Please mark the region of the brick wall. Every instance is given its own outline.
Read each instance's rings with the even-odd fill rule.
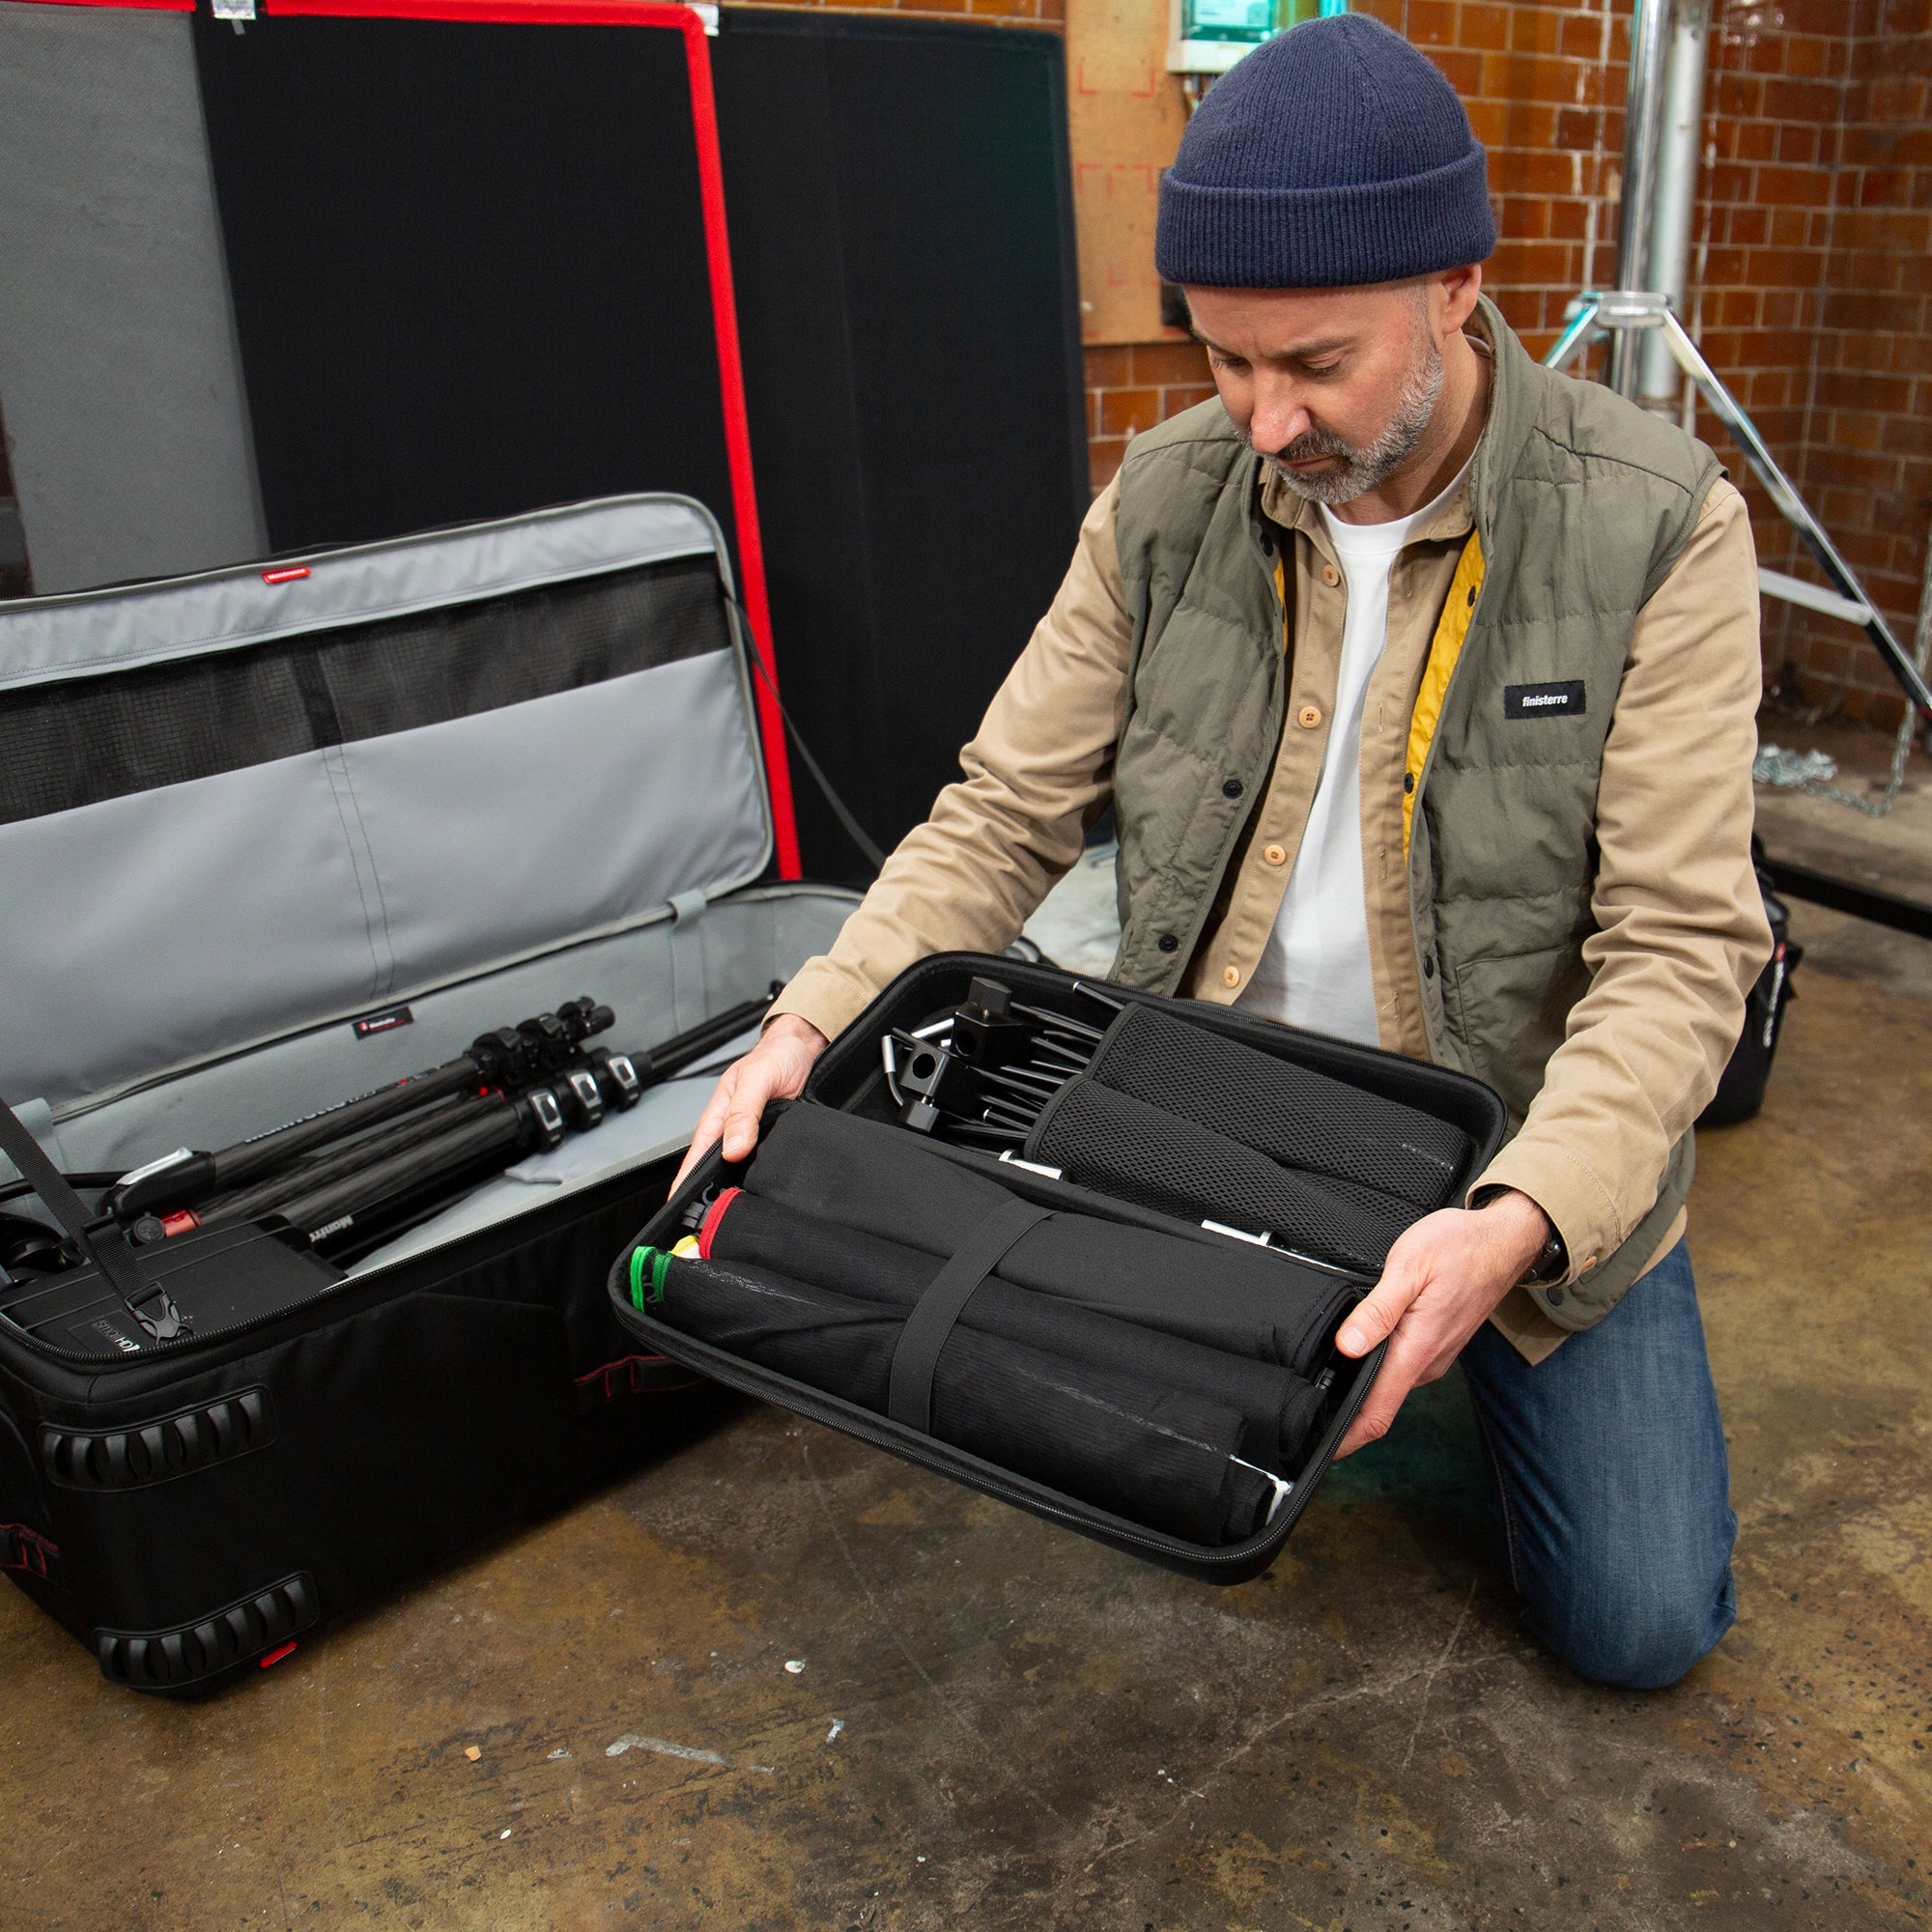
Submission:
[[[1903,642],[1912,641],[1932,523],[1932,0],[1853,0],[1848,10],[1820,0],[1784,0],[1786,73],[1801,38],[1793,29],[1850,12],[1853,32],[1835,43],[1844,63],[1835,82],[1836,117],[1820,128],[1820,156],[1804,185],[1816,200],[1802,265],[1815,279],[1799,329],[1804,417],[1793,477]],[[1767,662],[1795,668],[1807,696],[1850,715],[1891,725],[1903,703],[1876,653],[1849,628],[1781,605],[1766,613]],[[1784,538],[1780,567],[1817,577],[1793,538]],[[1759,525],[1766,562],[1778,561]]]
[[[1903,638],[1916,622],[1932,494],[1932,0],[1714,0],[1711,71],[1691,268],[1691,330]],[[1630,0],[1355,0],[1427,51],[1457,87],[1490,154],[1500,238],[1486,285],[1534,354],[1548,348],[1571,295],[1613,275]],[[1087,353],[1095,487],[1116,469],[1128,434],[1196,399],[1208,376],[1199,351],[1174,343]],[[1899,715],[1895,690],[1872,649],[1850,628],[1768,601],[1765,631],[1768,667],[1791,666],[1812,700],[1885,724]],[[1746,491],[1765,563],[1815,578],[1796,540],[1704,411],[1695,419]]]

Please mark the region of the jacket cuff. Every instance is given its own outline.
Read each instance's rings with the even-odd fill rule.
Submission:
[[[872,1001],[880,989],[823,955],[808,960],[767,1010],[764,1025],[783,1014],[793,1014],[816,1028],[829,1041],[836,1038]]]
[[[1556,1288],[1532,1291],[1540,1304],[1547,1295],[1551,1308],[1562,1307],[1562,1289],[1590,1272],[1618,1247],[1621,1238],[1615,1202],[1595,1174],[1561,1148],[1533,1144],[1520,1135],[1506,1146],[1468,1189],[1465,1201],[1496,1188],[1513,1188],[1537,1203],[1561,1237],[1571,1262],[1568,1271]]]

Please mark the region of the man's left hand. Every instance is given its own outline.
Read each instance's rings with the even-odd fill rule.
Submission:
[[[1507,1189],[1477,1210],[1443,1209],[1415,1222],[1393,1245],[1378,1286],[1351,1313],[1339,1331],[1337,1345],[1343,1354],[1360,1358],[1387,1336],[1390,1345],[1371,1393],[1336,1452],[1343,1457],[1385,1435],[1410,1389],[1442,1377],[1477,1329],[1526,1272],[1549,1237],[1550,1224],[1541,1208],[1524,1194]]]

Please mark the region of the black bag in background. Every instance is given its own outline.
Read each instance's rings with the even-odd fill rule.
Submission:
[[[1757,878],[1774,939],[1774,952],[1747,997],[1744,1027],[1713,1099],[1696,1123],[1701,1127],[1728,1126],[1756,1117],[1762,1106],[1786,1007],[1794,995],[1792,980],[1805,950],[1788,937],[1789,913],[1762,867],[1764,847],[1754,835],[1751,848]]]

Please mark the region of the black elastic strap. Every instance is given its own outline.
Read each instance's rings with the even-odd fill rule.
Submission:
[[[0,1148],[87,1258],[93,1262],[133,1313],[136,1303],[150,1297],[155,1292],[143,1279],[130,1254],[118,1237],[98,1243],[90,1230],[90,1219],[81,1200],[6,1101],[0,1097]]]
[[[970,1241],[948,1260],[906,1320],[891,1364],[887,1410],[894,1420],[930,1435],[933,1379],[941,1350],[968,1301],[1020,1237],[1049,1216],[1050,1210],[1014,1198],[994,1211]]]

